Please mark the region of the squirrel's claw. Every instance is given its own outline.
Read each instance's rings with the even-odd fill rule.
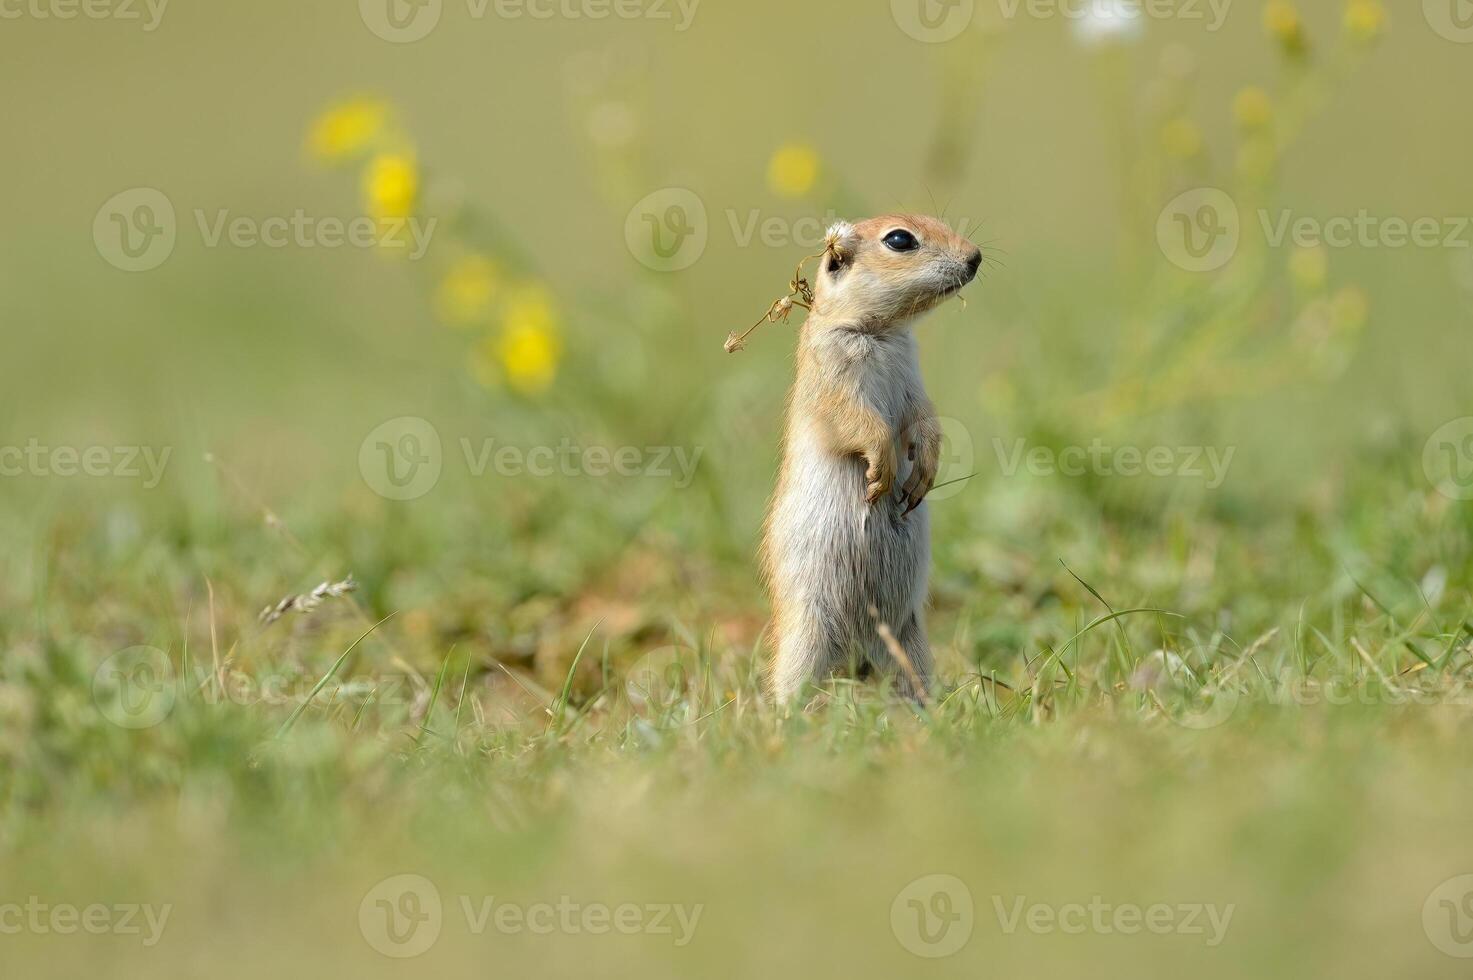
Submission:
[[[875,505],[890,492],[894,485],[894,464],[880,453],[873,456],[867,456],[868,467],[865,475],[866,483],[866,500],[871,505]]]
[[[906,516],[919,507],[934,486],[937,475],[937,466],[930,464],[931,455],[923,453],[912,469],[902,489],[902,496],[905,506],[901,516]]]

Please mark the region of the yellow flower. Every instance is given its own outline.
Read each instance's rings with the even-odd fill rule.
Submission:
[[[770,188],[777,194],[787,197],[800,197],[810,192],[815,184],[819,173],[820,163],[817,153],[809,145],[793,143],[783,146],[775,152],[769,164],[768,181]]]
[[[555,378],[561,354],[561,346],[557,337],[550,331],[534,328],[517,328],[506,333],[500,340],[499,351],[502,366],[509,384],[526,395],[538,394],[547,389]]]
[[[552,332],[556,330],[556,320],[550,295],[544,287],[538,284],[525,284],[518,287],[508,299],[503,322],[505,330],[531,329]]]
[[[1238,124],[1245,129],[1258,129],[1266,127],[1273,119],[1273,105],[1270,97],[1262,88],[1251,86],[1241,90],[1234,99],[1233,112]]]
[[[1351,37],[1360,42],[1369,42],[1376,39],[1383,31],[1386,21],[1386,11],[1380,0],[1350,0],[1345,13],[1345,26]]]
[[[1198,155],[1202,151],[1203,142],[1201,134],[1194,122],[1188,118],[1183,117],[1170,121],[1162,131],[1162,144],[1167,153],[1174,158],[1189,159]]]
[[[1317,291],[1323,288],[1328,274],[1328,252],[1322,245],[1317,247],[1298,248],[1291,255],[1288,263],[1290,274],[1297,285],[1307,291]]]
[[[465,326],[483,320],[488,314],[499,283],[499,269],[491,259],[476,253],[460,258],[451,268],[441,282],[437,295],[437,309],[442,320],[455,326]]]
[[[562,346],[556,328],[556,319],[551,300],[545,289],[539,285],[520,287],[507,304],[499,337],[490,338],[482,354],[483,361],[477,368],[477,374],[484,384],[493,371],[493,365],[484,361],[492,358],[509,385],[524,394],[534,395],[546,390],[554,381],[561,358]]]
[[[1239,148],[1236,162],[1239,174],[1249,181],[1262,182],[1272,174],[1278,154],[1273,140],[1262,135],[1255,135],[1245,139]]]
[[[1264,9],[1264,21],[1265,29],[1282,43],[1287,51],[1292,54],[1301,53],[1305,46],[1303,23],[1295,6],[1288,0],[1269,0]]]
[[[365,208],[370,215],[377,218],[405,218],[413,214],[419,193],[419,175],[417,166],[412,156],[400,153],[381,153],[373,158],[366,168],[363,179],[363,191]]]
[[[1349,286],[1339,291],[1332,300],[1330,310],[1332,324],[1337,331],[1347,333],[1358,332],[1366,323],[1370,310],[1370,300],[1364,290],[1356,286]]]
[[[308,140],[310,151],[314,157],[325,162],[334,163],[358,156],[367,150],[383,131],[388,115],[387,107],[381,102],[365,99],[355,99],[330,108],[317,118],[312,124]]]

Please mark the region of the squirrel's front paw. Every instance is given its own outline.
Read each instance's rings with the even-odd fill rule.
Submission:
[[[921,443],[912,445],[909,454],[914,464],[906,481],[901,490],[904,506],[904,514],[908,514],[916,509],[924,500],[934,486],[939,469],[940,458],[940,438],[928,437]]]
[[[866,480],[866,500],[872,506],[887,495],[894,486],[896,465],[893,449],[888,448],[865,453],[863,457],[867,463]]]

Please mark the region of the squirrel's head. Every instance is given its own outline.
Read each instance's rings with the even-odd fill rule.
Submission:
[[[958,293],[975,278],[983,260],[982,250],[935,218],[916,215],[886,215],[855,224],[839,223],[829,230],[830,240],[836,244],[824,257],[814,282],[815,312],[831,322],[847,322],[873,331],[901,325]]]

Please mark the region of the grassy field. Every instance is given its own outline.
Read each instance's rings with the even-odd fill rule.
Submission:
[[[1453,22],[1364,0],[1315,8],[1238,0],[1216,30],[1177,16],[1123,34],[988,3],[951,39],[880,3],[845,15],[760,2],[600,22],[563,13],[549,22],[446,3],[440,24],[409,44],[362,8],[265,1],[235,9],[168,9],[152,31],[124,20],[24,17],[0,24],[0,78],[17,99],[0,258],[7,380],[0,392],[0,961],[7,976],[723,975],[1462,976],[1473,950],[1473,490],[1473,420],[1467,419],[1473,295],[1463,98],[1471,64]],[[990,246],[986,277],[920,327],[925,373],[949,437],[934,524],[932,632],[943,690],[925,709],[837,680],[789,711],[764,702],[758,682],[767,612],[753,564],[791,369],[792,326],[767,326],[734,358],[720,344],[767,308],[828,218],[902,209],[941,211]]]

